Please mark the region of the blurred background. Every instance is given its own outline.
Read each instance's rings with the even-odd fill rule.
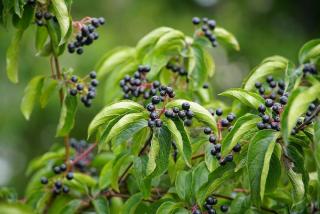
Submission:
[[[93,45],[85,49],[85,53],[81,56],[65,54],[62,58],[62,64],[64,68],[74,67],[77,73],[86,74],[93,69],[96,63],[103,54],[117,46],[133,46],[144,35],[155,28],[162,26],[169,26],[180,30],[191,36],[194,30],[191,20],[193,16],[206,17],[216,19],[217,23],[231,32],[237,37],[241,47],[240,52],[233,52],[219,47],[211,50],[216,62],[216,74],[211,83],[217,93],[231,87],[239,87],[242,79],[248,72],[264,58],[273,55],[282,55],[297,63],[297,54],[300,47],[310,39],[319,38],[320,28],[320,0],[176,0],[101,0],[79,1],[75,0],[72,11],[73,18],[77,20],[85,16],[105,17],[108,23],[99,29],[100,39]],[[16,85],[9,83],[5,73],[5,52],[13,33],[13,28],[0,29],[0,171],[0,186],[6,186],[15,187],[22,194],[28,179],[24,174],[29,160],[47,151],[52,143],[63,141],[54,138],[56,126],[59,115],[59,108],[58,97],[53,97],[48,107],[43,110],[37,106],[29,122],[25,120],[20,112],[20,103],[24,88],[32,76],[39,73],[49,74],[49,59],[36,57],[34,47],[35,27],[31,27],[26,33],[23,40],[20,56],[20,82]],[[103,107],[103,100],[96,99],[92,109],[86,109],[81,104],[77,117],[77,124],[71,136],[81,139],[86,137],[86,132],[89,121]]]

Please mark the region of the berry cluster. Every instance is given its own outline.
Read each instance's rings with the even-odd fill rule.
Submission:
[[[204,209],[208,212],[205,213],[210,214],[216,214],[217,212],[215,208],[214,207],[218,202],[217,198],[216,198],[213,196],[208,196],[206,199],[206,201],[204,205]],[[220,208],[221,212],[227,212],[228,210],[228,206],[224,205],[221,205]],[[193,214],[200,214],[202,213],[201,210],[197,209],[194,209],[192,213]]]
[[[237,144],[233,149],[232,153],[227,155],[226,157],[222,157],[221,154],[221,148],[222,132],[224,128],[228,128],[229,132],[232,128],[232,125],[231,127],[232,122],[236,119],[236,117],[233,113],[229,113],[225,119],[218,119],[218,140],[216,137],[213,132],[211,128],[207,127],[204,128],[204,134],[209,135],[208,141],[212,144],[211,152],[212,155],[216,157],[217,160],[219,160],[220,165],[224,165],[228,162],[232,162],[233,160],[233,152],[240,152],[241,148],[241,144]],[[214,110],[210,110],[211,113],[214,117],[215,113],[220,118],[223,114],[223,110],[219,108],[218,108],[214,114]]]
[[[166,66],[166,68],[174,73],[178,74],[180,76],[185,77],[183,76],[187,77],[188,72],[187,71],[183,66],[174,64],[172,63],[168,63]]]
[[[297,121],[296,125],[293,129],[291,134],[294,135],[298,133],[299,131],[303,130],[309,125],[310,125],[315,117],[318,116],[319,112],[318,110],[317,112],[317,108],[319,108],[319,104],[316,104],[316,102],[309,104],[308,110],[305,114],[305,115],[304,119],[299,118]]]
[[[35,14],[36,22],[37,26],[42,27],[40,26],[44,26],[45,22],[46,22],[52,19],[56,21],[57,21],[56,17],[51,13],[47,11],[43,12],[41,11],[37,11]]]
[[[54,182],[50,183],[53,193],[58,194],[62,193],[60,192],[67,193],[69,192],[69,187],[62,182],[61,179],[56,179]],[[57,175],[64,173],[63,174],[67,180],[72,180],[74,177],[72,172],[67,172],[66,174],[67,166],[64,164],[60,164],[62,165],[57,165],[52,168],[53,172]],[[49,181],[47,177],[41,177],[40,182],[45,185],[49,184]]]
[[[78,94],[82,95],[81,96],[81,101],[86,107],[90,107],[92,103],[92,98],[93,100],[96,96],[96,87],[97,87],[99,83],[97,79],[96,80],[97,75],[95,71],[91,71],[85,78],[81,79],[74,75],[70,78],[68,82],[69,88],[69,94],[73,96],[75,96]],[[89,77],[91,79],[90,84],[88,80]]]
[[[177,107],[172,107],[174,108],[165,110],[165,116],[170,119],[181,118],[179,119],[183,120],[185,126],[189,126],[188,127],[192,125],[192,118],[194,117],[194,113],[190,109],[190,104],[187,102],[185,102],[181,104],[181,108]]]
[[[91,18],[90,20],[90,24],[87,25],[82,23],[80,25],[80,31],[76,36],[76,41],[72,42],[68,44],[68,52],[71,53],[75,53],[75,52],[80,55],[83,54],[83,46],[87,45],[91,45],[94,41],[98,39],[99,37],[98,33],[94,31],[97,29],[97,28],[105,23],[105,19],[102,17],[98,18]]]
[[[304,64],[303,67],[303,72],[304,76],[308,74],[316,75],[318,73],[315,65],[313,64],[311,64],[307,63],[309,64]]]
[[[172,141],[173,153],[173,159],[175,163],[177,160],[178,151],[177,148],[176,144],[173,142]]]
[[[288,100],[288,93],[285,93],[285,88],[286,86],[283,80],[276,81],[271,75],[266,78],[266,82],[269,87],[263,87],[263,84],[260,82],[256,82],[255,85],[260,94],[265,100],[265,105],[260,105],[258,108],[259,114],[262,119],[262,121],[258,123],[257,124],[258,129],[262,130],[263,129],[273,129],[277,131],[280,131],[280,117],[284,107],[287,104]],[[265,113],[267,108],[271,108],[272,110],[272,114],[271,116]]]
[[[193,17],[192,22],[195,26],[199,26],[199,24],[203,24],[201,26],[201,31],[202,31],[201,35],[204,35],[210,42],[213,48],[217,46],[217,42],[216,37],[212,34],[216,26],[216,21],[211,19],[210,21],[207,17],[202,18],[202,20],[198,17]]]
[[[137,98],[141,96],[145,99],[149,99],[152,95],[153,96],[157,95],[158,90],[159,91],[161,96],[163,97],[167,94],[172,98],[176,95],[174,93],[172,89],[173,88],[169,88],[167,93],[166,94],[166,90],[161,90],[165,87],[161,85],[159,81],[149,82],[148,81],[146,77],[147,73],[150,72],[151,68],[147,65],[140,65],[137,70],[133,75],[131,78],[128,74],[120,81],[120,88],[121,86],[123,93],[124,91],[124,99],[129,99],[133,97]]]

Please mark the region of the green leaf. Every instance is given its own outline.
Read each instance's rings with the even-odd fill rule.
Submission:
[[[178,173],[175,182],[175,188],[178,195],[181,200],[183,200],[187,201],[190,199],[192,192],[192,171],[186,172],[188,171],[181,171],[179,172]]]
[[[37,98],[39,98],[43,85],[44,79],[45,77],[41,75],[42,76],[37,76],[32,79],[28,84],[25,90],[23,100],[22,98],[21,106],[21,110],[25,118],[28,120],[30,119],[30,116],[32,112]]]
[[[178,209],[183,207],[183,203],[180,203],[168,201],[163,203],[162,203],[160,207],[157,210],[156,214],[170,214],[174,213],[174,211]]]
[[[246,90],[251,90],[255,88],[255,82],[259,81],[263,81],[263,80],[266,76],[271,75],[278,77],[279,76],[283,77],[286,72],[288,68],[290,63],[286,58],[279,56],[273,56],[267,58],[261,62],[258,66],[253,69],[248,76],[244,81],[242,87]]]
[[[304,212],[303,212],[305,208],[305,204],[306,202],[304,197],[305,193],[304,184],[303,185],[302,175],[298,173],[296,173],[291,169],[290,168],[287,172],[287,174],[292,186],[292,192],[293,204],[291,208],[291,211],[296,211],[299,213],[306,213]]]
[[[53,93],[57,91],[58,87],[59,86],[57,81],[55,80],[50,79],[49,81],[50,82],[45,85],[47,86],[44,86],[42,92],[41,91],[40,102],[40,106],[43,108],[45,108],[49,101],[49,100],[53,95]]]
[[[78,182],[84,186],[93,187],[95,187],[97,185],[97,181],[92,177],[89,175],[81,173],[75,172],[74,175],[74,180],[78,181]]]
[[[153,138],[152,139],[149,155],[148,154],[149,159],[147,165],[147,174],[149,178],[153,178],[161,175],[166,171],[168,167],[170,151],[171,143],[171,134],[169,130],[165,125],[161,128],[156,130]]]
[[[255,115],[251,114],[246,114],[238,119],[233,126],[232,130],[224,137],[221,143],[222,147],[222,156],[226,156],[233,148],[237,143],[239,143],[243,136],[247,134],[248,132],[257,130],[256,129],[256,124],[261,121],[261,118]]]
[[[165,27],[161,27],[152,31],[142,38],[138,43],[136,47],[137,51],[137,57],[138,59],[142,59],[156,44],[160,37],[168,33],[174,29],[166,27]]]
[[[105,141],[100,143],[99,148],[99,150],[103,150],[107,147],[107,143],[112,141],[112,144],[116,146],[119,145],[124,142],[129,140],[133,135],[144,128],[148,126],[145,113],[132,113],[124,116],[112,127]]]
[[[102,197],[102,196],[97,198],[93,200],[92,199],[92,203],[96,212],[96,214],[110,214],[109,202],[104,198],[106,197]]]
[[[144,107],[137,103],[132,101],[128,101],[126,100],[124,101],[118,102],[106,107],[99,112],[90,123],[88,131],[88,137],[92,136],[92,135],[101,125],[106,124],[111,120],[118,116],[127,114],[132,113],[136,113],[145,111]]]
[[[119,185],[118,183],[119,175],[122,173],[129,163],[133,161],[133,156],[127,153],[120,153],[116,158],[113,163],[111,181],[111,187],[115,190],[119,192]]]
[[[260,106],[258,105],[264,104],[264,99],[260,96],[257,94],[253,92],[250,92],[246,90],[239,88],[231,88],[233,89],[228,89],[228,90],[219,94],[219,95],[224,96],[230,97],[238,100],[245,105],[254,109],[256,109]]]
[[[214,34],[217,38],[218,42],[220,43],[220,42],[232,48],[237,51],[241,50],[240,49],[240,46],[237,40],[234,35],[229,32],[223,28],[219,27],[216,27],[214,30]]]
[[[148,198],[150,194],[151,188],[151,180],[153,179],[147,178],[146,172],[147,168],[148,158],[147,156],[142,156],[140,157],[135,157],[133,164],[133,169],[132,173],[134,176],[136,180],[140,190],[142,193],[144,198]]]
[[[111,183],[112,175],[112,171],[113,163],[112,161],[107,163],[106,163],[104,167],[102,168],[99,178],[99,189],[103,190],[104,189],[108,187]]]
[[[316,99],[320,97],[319,93],[320,89],[320,83],[309,88],[300,87],[295,90],[290,94],[287,105],[285,107],[283,112],[281,116],[281,129],[283,137],[285,143],[288,143],[288,139],[292,130],[296,124],[297,121],[300,116],[307,111],[309,104],[315,100]]]
[[[23,12],[23,7],[25,3],[24,1],[20,0],[14,0],[14,8],[15,14],[17,14],[21,19]]]
[[[22,17],[21,18],[21,19],[17,17],[19,16],[13,16],[13,19],[18,18],[16,27],[20,30],[24,31],[25,30],[28,28],[32,21],[33,20],[35,7],[32,6],[27,4],[28,5],[25,5]]]
[[[207,182],[202,185],[199,190],[196,194],[197,202],[199,204],[203,204],[205,198],[212,194],[212,193],[231,177],[236,177],[237,173],[234,172],[235,167],[235,163],[228,163],[224,166],[219,167],[209,174],[207,181]]]
[[[303,45],[299,52],[299,61],[301,64],[320,57],[320,39],[314,39],[316,40],[312,40]]]
[[[319,207],[320,205],[320,120],[318,119],[317,119],[314,124],[314,152],[314,156],[317,169],[318,183],[318,188],[317,193],[318,191],[317,199],[317,203]]]
[[[13,203],[15,204],[10,203],[10,204],[8,204],[4,203],[0,204],[0,213],[7,214],[30,214],[34,213],[31,208],[26,205],[25,205],[18,203]]]
[[[43,27],[37,27],[35,41],[35,46],[37,51],[39,52],[43,49],[48,38],[48,32],[47,28]]]
[[[77,212],[80,208],[82,203],[82,201],[78,199],[75,199],[66,204],[60,212],[60,214],[64,214],[77,213]]]
[[[120,213],[127,214],[135,214],[136,212],[136,210],[138,206],[141,202],[143,198],[142,193],[137,193],[133,195],[125,202],[125,203],[122,209],[122,212]]]
[[[215,69],[215,65],[211,55],[200,45],[195,43],[190,47],[190,55],[188,67],[188,72],[189,70],[188,76],[192,81],[194,89],[195,88],[202,88],[203,84],[207,81],[208,77],[209,77],[213,76]]]
[[[56,136],[59,137],[67,135],[72,129],[74,125],[75,121],[75,117],[77,108],[77,97],[67,94],[64,99],[60,115],[59,124],[58,124]]]
[[[60,27],[60,34],[61,32],[60,39],[60,45],[64,43],[65,43],[65,37],[66,37],[69,30],[70,24],[70,20],[67,6],[64,0],[51,0],[52,4],[55,16],[56,16]]]
[[[173,121],[169,119],[170,120],[166,120],[166,125],[170,131],[172,135],[172,137],[176,145],[179,152],[182,156],[188,166],[191,166],[191,161],[192,151],[190,139],[188,133],[187,133],[183,124],[181,120],[177,120],[179,119]]]
[[[250,209],[251,205],[250,198],[250,196],[248,196],[238,195],[232,202],[230,208],[230,212],[228,213],[233,214],[246,213],[246,211]]]
[[[13,37],[13,38],[11,41],[10,45],[7,50],[6,55],[6,65],[7,75],[10,81],[14,83],[17,83],[18,81],[18,60],[20,49],[20,42],[22,38],[24,30],[18,30]]]
[[[209,172],[204,162],[201,162],[193,169],[192,174],[192,196],[195,197],[201,187],[202,186],[208,181],[208,178]]]
[[[210,113],[209,111],[197,103],[181,99],[177,99],[179,100],[174,100],[168,103],[167,102],[166,108],[170,108],[177,107],[181,108],[182,103],[187,102],[190,104],[190,109],[194,114],[194,118],[195,118],[201,122],[202,122],[207,125],[211,128],[216,132],[217,132],[217,125],[215,119]]]
[[[248,173],[250,184],[251,198],[254,204],[258,206],[263,199],[264,198],[265,188],[266,183],[270,165],[270,160],[275,146],[275,142],[279,134],[272,130],[261,130],[255,135],[251,141],[249,146],[247,159]]]
[[[155,78],[163,67],[168,63],[171,58],[177,55],[179,55],[185,44],[184,38],[184,34],[182,32],[172,29],[172,30],[160,37],[152,48],[149,53],[144,56],[143,61],[142,59],[143,64],[151,66],[151,70],[148,74],[148,78],[151,79]]]

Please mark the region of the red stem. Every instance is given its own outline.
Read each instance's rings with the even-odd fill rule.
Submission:
[[[76,157],[72,162],[71,160],[71,165],[74,165],[75,164],[84,158],[91,152],[92,152],[92,151],[98,144],[97,142],[93,144],[80,155]]]

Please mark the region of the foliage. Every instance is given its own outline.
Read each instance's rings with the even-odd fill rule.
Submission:
[[[103,18],[85,18],[79,21],[71,20],[71,0],[46,0],[10,1],[2,0],[0,4],[1,12],[0,21],[5,27],[11,19],[16,32],[7,51],[7,76],[13,82],[18,83],[18,62],[20,42],[26,29],[36,22],[36,55],[49,58],[51,65],[51,74],[32,76],[21,102],[21,111],[28,121],[37,101],[44,108],[54,93],[59,92],[61,108],[56,135],[63,142],[55,144],[48,152],[30,162],[27,172],[30,176],[24,199],[20,201],[12,189],[2,188],[0,192],[1,201],[0,208],[1,213],[29,213],[34,209],[38,213],[180,213],[215,213],[218,206],[219,212],[242,213],[314,213],[320,209],[320,144],[319,99],[320,40],[311,40],[300,49],[298,66],[281,56],[268,57],[252,70],[240,88],[233,88],[219,94],[233,99],[230,107],[211,109],[222,104],[210,92],[207,82],[215,74],[215,63],[208,49],[221,44],[236,51],[241,50],[235,36],[217,25],[214,20],[192,18],[196,33],[191,37],[178,30],[168,27],[160,27],[147,34],[133,47],[121,47],[106,53],[97,64],[95,71],[80,79],[70,68],[60,66],[59,59],[65,52],[82,54],[82,47],[98,39],[95,29],[105,23]],[[98,85],[105,88],[105,106],[92,120],[88,129],[88,141],[70,138],[70,132],[77,123],[78,95],[85,107],[90,107]]]

